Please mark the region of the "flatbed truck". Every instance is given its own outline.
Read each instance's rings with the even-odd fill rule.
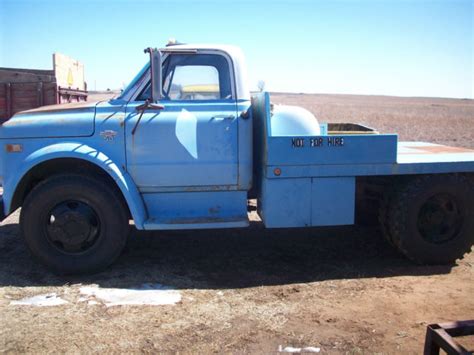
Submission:
[[[168,230],[248,227],[248,199],[256,199],[258,214],[266,228],[302,228],[353,224],[357,214],[364,210],[376,211],[386,240],[414,262],[432,264],[451,263],[471,250],[474,240],[474,150],[420,142],[399,142],[397,134],[381,134],[371,128],[352,123],[330,124],[321,123],[304,108],[272,104],[268,92],[251,95],[248,85],[244,57],[237,47],[218,45],[172,45],[160,49],[146,48],[150,60],[119,97],[106,101],[47,106],[18,113],[0,126],[0,179],[3,189],[0,208],[2,219],[21,207],[20,222],[21,235],[34,256],[56,273],[71,274],[95,272],[109,266],[122,252],[131,226],[139,230]]]

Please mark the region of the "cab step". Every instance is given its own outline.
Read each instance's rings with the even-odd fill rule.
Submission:
[[[196,229],[226,228],[247,227],[249,223],[247,211],[247,195],[245,191],[208,191],[204,192],[183,192],[161,193],[149,193],[143,195],[149,216],[144,225],[144,230],[163,230]]]
[[[246,227],[249,225],[249,221],[247,217],[237,216],[239,217],[217,218],[206,217],[196,218],[185,218],[163,219],[156,219],[154,218],[146,221],[144,225],[144,230],[171,230],[194,229],[213,229]]]

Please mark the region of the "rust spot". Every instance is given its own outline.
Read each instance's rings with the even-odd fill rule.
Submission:
[[[111,113],[104,113],[96,114],[96,119],[102,119],[102,122],[104,122],[113,117],[114,115],[119,120],[123,120],[125,116],[121,110],[123,108],[123,104],[118,110]]]
[[[219,213],[221,209],[221,207],[219,206],[215,206],[217,207],[212,207],[208,209],[209,213],[212,214],[219,214]]]

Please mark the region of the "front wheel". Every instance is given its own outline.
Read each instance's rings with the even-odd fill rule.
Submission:
[[[20,220],[21,232],[26,243],[33,255],[55,272],[61,274],[74,274],[95,272],[103,269],[108,266],[119,256],[125,245],[129,229],[127,209],[115,190],[99,180],[79,175],[58,175],[41,182],[29,194],[25,200],[21,211]]]
[[[474,185],[465,175],[432,175],[420,176],[405,182],[395,189],[385,212],[385,232],[388,238],[402,253],[415,262],[425,264],[443,264],[452,263],[469,251],[474,243]]]

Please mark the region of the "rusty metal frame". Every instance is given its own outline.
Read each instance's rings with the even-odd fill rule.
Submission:
[[[448,354],[473,354],[453,339],[455,337],[470,335],[474,335],[474,320],[466,320],[464,321],[459,321],[447,323],[432,324],[428,325],[426,334],[424,350],[424,355],[432,355],[439,354],[441,348]]]
[[[87,101],[88,93],[88,91],[81,90],[77,89],[66,88],[58,86],[57,89],[57,103],[61,104],[62,102],[63,104],[65,99],[67,103],[68,102],[72,102],[72,100],[74,100],[78,102],[81,101]]]

